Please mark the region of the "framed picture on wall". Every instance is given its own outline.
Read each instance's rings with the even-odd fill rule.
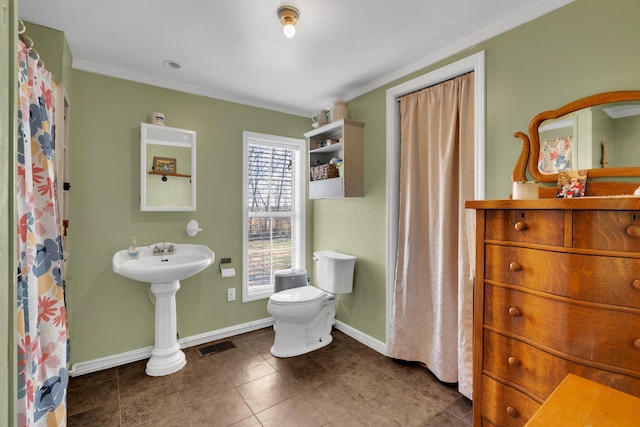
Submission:
[[[168,174],[176,174],[177,167],[175,158],[170,158],[160,157],[154,156],[153,161],[153,171]]]

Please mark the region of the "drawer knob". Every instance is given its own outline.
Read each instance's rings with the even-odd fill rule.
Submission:
[[[640,226],[632,225],[628,227],[625,229],[627,235],[631,237],[636,237],[636,238],[640,237]]]
[[[640,350],[640,339],[636,339],[634,342],[634,345],[636,349]]]
[[[640,291],[640,279],[636,279],[632,281],[632,286],[635,290]]]
[[[510,406],[506,408],[506,411],[509,416],[514,417],[512,418],[518,417],[518,413],[517,409],[514,408]]]
[[[517,358],[513,357],[509,357],[508,360],[508,364],[512,367],[518,367],[520,366],[520,362]]]
[[[521,311],[516,307],[510,307],[508,310],[509,315],[513,317],[520,317],[521,315]]]
[[[519,263],[515,262],[511,262],[509,265],[510,270],[514,272],[521,271],[522,269],[521,265]],[[639,281],[640,283],[640,280]]]
[[[522,222],[523,221],[519,221],[515,223],[514,227],[516,231],[523,231],[527,229],[527,227],[526,223]]]

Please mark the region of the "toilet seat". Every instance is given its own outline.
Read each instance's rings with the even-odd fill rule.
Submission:
[[[303,287],[294,288],[281,291],[273,294],[270,298],[270,303],[277,305],[296,305],[312,303],[316,303],[325,299],[326,293],[323,291],[313,286],[301,286]]]

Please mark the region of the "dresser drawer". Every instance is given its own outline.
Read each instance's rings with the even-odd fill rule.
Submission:
[[[484,312],[485,324],[501,331],[517,335],[541,345],[584,360],[639,371],[640,367],[640,312],[624,312],[607,309],[606,306],[597,306],[586,303],[571,303],[554,298],[545,298],[516,290],[485,284],[485,303]]]
[[[640,252],[640,211],[617,211],[596,210],[592,211],[573,211],[573,246],[576,248]]]
[[[485,239],[518,242],[544,244],[558,246],[563,246],[564,240],[564,211],[536,210],[490,210],[486,212],[486,220]]]
[[[607,304],[640,308],[640,259],[616,257],[609,257],[563,253],[516,247],[487,244],[485,248],[485,277],[489,280],[515,285],[576,299]]]
[[[518,340],[485,330],[484,335],[484,356],[483,369],[503,380],[518,385],[544,401],[563,379],[567,374],[572,373],[587,378],[633,395],[640,396],[640,378],[633,377],[575,363],[552,355]]]
[[[524,426],[529,419],[537,410],[540,406],[539,403],[520,392],[510,387],[498,382],[483,374],[482,379],[482,414],[491,424],[502,427],[517,427]]]

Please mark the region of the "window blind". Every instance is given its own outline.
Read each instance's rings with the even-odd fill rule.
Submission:
[[[282,146],[272,143],[262,143],[254,141],[248,144],[247,197],[247,235],[248,245],[247,258],[248,288],[272,286],[273,271],[290,268],[296,265],[297,243],[296,229],[297,199],[297,187],[296,172],[299,168],[299,148],[291,146]]]

